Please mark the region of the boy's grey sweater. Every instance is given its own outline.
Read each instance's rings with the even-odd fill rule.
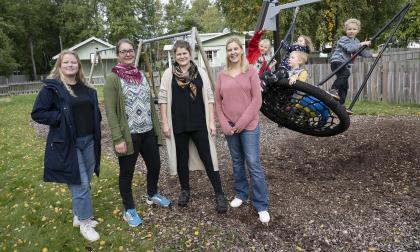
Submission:
[[[330,61],[332,62],[336,62],[345,63],[351,58],[352,54],[356,53],[359,49],[361,47],[360,42],[357,38],[353,38],[353,39],[346,36],[342,36],[338,41],[335,49],[331,57]],[[367,49],[364,49],[360,55],[360,56],[367,57],[371,57],[372,55],[371,51]],[[349,65],[353,64],[352,63],[351,61]]]

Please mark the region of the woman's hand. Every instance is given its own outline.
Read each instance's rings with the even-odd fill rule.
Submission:
[[[122,142],[120,143],[115,145],[115,148],[116,152],[122,154],[127,152],[127,147],[126,142]]]
[[[170,138],[170,134],[171,134],[170,128],[168,124],[169,123],[163,123],[162,126],[162,131],[165,137]]]
[[[242,129],[236,128],[238,127],[234,127],[233,126],[232,131],[234,134],[238,134],[241,133]]]
[[[210,122],[209,125],[209,131],[211,136],[215,136],[216,134],[216,127],[214,122]]]

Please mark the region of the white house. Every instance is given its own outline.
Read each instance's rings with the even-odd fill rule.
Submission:
[[[245,37],[243,34],[234,32],[227,32],[223,33],[211,33],[211,35],[207,34],[198,34],[202,42],[203,48],[206,54],[208,60],[211,67],[219,67],[225,65],[226,57],[226,44],[227,40],[233,37],[237,37],[241,41],[243,49],[245,46]],[[204,62],[202,57],[197,48],[196,51],[198,56],[197,60],[197,64],[202,67],[204,67]]]

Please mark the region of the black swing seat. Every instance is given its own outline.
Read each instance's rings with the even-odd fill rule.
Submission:
[[[340,134],[348,129],[350,125],[350,119],[345,107],[323,90],[310,84],[304,82],[298,81],[293,85],[289,85],[289,81],[286,74],[277,72],[275,75],[273,74],[262,76],[263,83],[262,102],[261,112],[272,121],[291,130],[312,136],[325,137]]]

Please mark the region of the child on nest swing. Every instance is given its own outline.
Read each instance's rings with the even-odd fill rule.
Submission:
[[[322,102],[316,98],[309,95],[305,95],[295,106],[297,109],[302,110],[312,118],[317,116],[321,116],[316,127],[322,127],[327,123],[329,116],[329,110],[327,106]],[[306,82],[308,77],[308,72],[302,67],[307,61],[307,53],[300,51],[292,51],[288,60],[288,65],[290,69],[288,72],[289,78],[289,84],[291,85],[295,84],[297,80],[304,82]]]
[[[356,19],[352,18],[347,20],[344,24],[344,28],[346,35],[341,37],[338,41],[330,60],[331,62],[331,70],[334,71],[351,58],[352,54],[357,52],[362,46],[371,46],[371,41],[360,42],[356,37],[360,30],[361,22]],[[348,79],[350,76],[351,63],[339,70],[336,74],[337,77],[328,93],[335,98],[342,104],[344,104],[346,99],[347,93],[349,86]],[[360,55],[364,57],[371,57],[372,55],[371,50],[364,50]],[[347,109],[348,114],[354,114],[351,110]]]
[[[258,72],[259,76],[263,76],[262,75],[271,57],[271,45],[270,40],[266,39],[261,40],[262,35],[268,31],[264,29],[255,33],[249,42],[248,47],[248,51],[246,56],[249,64],[254,65]],[[277,63],[274,59],[266,71],[274,71],[274,65]]]
[[[292,52],[297,51],[303,52],[307,54],[309,54],[312,50],[313,52],[313,45],[312,41],[309,36],[301,35],[297,38],[297,41],[291,45],[290,45],[285,41],[283,41],[283,48],[285,48],[288,53],[286,53],[286,54],[281,61],[281,67],[283,67],[289,71],[291,70],[291,68],[289,64],[289,57]]]

